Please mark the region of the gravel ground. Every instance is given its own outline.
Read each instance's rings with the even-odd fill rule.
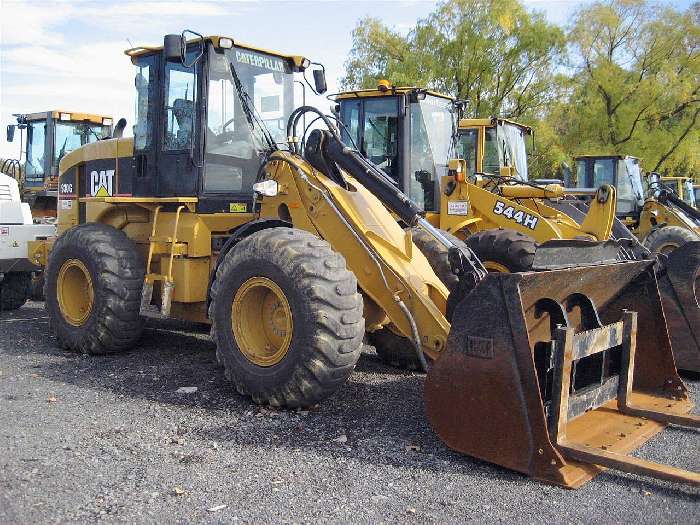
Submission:
[[[363,355],[349,383],[332,398],[311,412],[268,411],[255,406],[233,392],[216,363],[213,346],[205,330],[167,322],[149,323],[139,348],[123,356],[87,357],[59,351],[47,334],[47,320],[41,303],[30,303],[18,311],[0,313],[0,523],[107,522],[249,523],[272,522],[400,522],[655,523],[698,523],[700,519],[700,490],[618,473],[605,473],[575,492],[532,481],[520,475],[449,451],[433,434],[423,417],[422,376],[398,371],[381,365],[374,354]],[[669,428],[640,449],[642,457],[700,470],[698,432]],[[688,381],[695,397],[700,398],[700,381]],[[179,387],[198,387],[194,393],[178,393]]]

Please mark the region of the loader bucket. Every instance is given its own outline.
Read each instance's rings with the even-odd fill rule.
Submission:
[[[698,417],[685,415],[693,408],[683,384],[676,372],[652,261],[631,261],[598,266],[516,274],[490,274],[456,307],[445,352],[429,370],[425,387],[426,415],[437,434],[450,448],[548,482],[571,488],[579,487],[607,467],[692,483],[700,483],[699,475],[626,456],[669,423],[698,426]]]
[[[677,368],[683,370],[700,372],[700,241],[693,241],[685,244],[671,252],[663,270],[659,272],[659,285],[670,338]]]

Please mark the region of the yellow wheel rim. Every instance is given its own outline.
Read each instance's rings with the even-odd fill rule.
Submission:
[[[65,320],[73,326],[82,326],[88,319],[92,311],[94,303],[94,296],[93,281],[87,268],[83,262],[77,259],[71,259],[64,262],[59,271],[57,282],[57,294],[60,310]]]
[[[232,305],[232,328],[234,336],[239,348],[248,360],[257,365],[265,367],[272,366],[280,362],[288,352],[291,342],[293,329],[291,308],[285,295],[279,286],[270,279],[262,277],[251,277],[239,288],[234,297]]]
[[[482,263],[486,269],[490,273],[511,273],[509,269],[504,265],[500,263],[493,261],[482,261]]]

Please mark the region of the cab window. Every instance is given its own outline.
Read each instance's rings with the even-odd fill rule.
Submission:
[[[588,187],[587,174],[587,164],[585,160],[576,160],[576,186],[579,188],[584,188]]]
[[[340,121],[343,123],[341,135],[343,142],[347,145],[355,147],[359,147],[360,133],[360,110],[361,104],[360,100],[353,100],[351,101],[343,101],[341,104],[341,110]]]
[[[596,159],[593,165],[593,187],[598,188],[604,184],[614,185],[615,181],[615,159]]]
[[[26,166],[26,179],[28,182],[39,181],[43,181],[44,169],[46,123],[45,119],[40,121],[33,121],[28,124],[27,157]]]
[[[467,168],[467,174],[472,175],[476,172],[477,167],[478,129],[469,129],[460,132],[460,139],[458,147],[458,153],[461,159],[466,160]]]
[[[366,100],[364,107],[363,136],[361,151],[365,157],[381,168],[389,176],[398,183],[399,182],[397,136],[398,130],[398,105],[396,99],[388,99],[379,98]]]
[[[498,150],[497,130],[496,127],[485,128],[485,147],[483,163],[483,172],[499,175],[500,171],[500,166]]]
[[[136,93],[134,112],[134,124],[132,128],[134,137],[134,150],[146,150],[151,144],[151,125],[153,121],[154,109],[154,102],[156,95],[155,90],[154,65],[155,57],[151,56],[139,57],[138,61],[135,67],[135,73],[134,82]]]
[[[165,102],[165,139],[163,143],[163,149],[173,151],[185,150],[190,148],[194,126],[195,90],[195,76],[193,68],[187,68],[179,63],[168,63],[166,67],[165,76],[166,93],[164,98]]]

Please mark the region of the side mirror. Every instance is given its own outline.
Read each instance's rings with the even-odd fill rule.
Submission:
[[[320,95],[327,91],[327,85],[325,75],[325,71],[322,69],[315,69],[313,73],[315,88],[316,93]]]
[[[184,39],[183,35],[175,34],[169,34],[164,36],[163,52],[164,56],[167,61],[182,61],[184,43]]]
[[[112,134],[112,138],[122,138],[124,130],[125,130],[127,123],[126,119],[124,118],[120,118],[115,127]]]
[[[13,142],[14,138],[15,130],[16,126],[14,125],[8,125],[7,128],[7,142]]]
[[[570,166],[565,162],[561,162],[561,168],[563,176],[564,185],[568,188],[573,187],[573,181],[572,172]]]

